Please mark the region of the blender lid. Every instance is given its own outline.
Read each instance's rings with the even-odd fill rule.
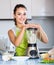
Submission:
[[[37,30],[37,28],[27,28],[27,30]]]

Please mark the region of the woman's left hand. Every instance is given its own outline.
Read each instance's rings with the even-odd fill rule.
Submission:
[[[39,24],[26,24],[24,25],[28,28],[33,28],[42,29],[41,25]]]

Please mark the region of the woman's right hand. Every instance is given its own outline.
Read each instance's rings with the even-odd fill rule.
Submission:
[[[21,26],[23,27],[21,28],[27,30],[25,29],[30,28],[29,24],[24,24]]]

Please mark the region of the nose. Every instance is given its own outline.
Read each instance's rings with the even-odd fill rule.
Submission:
[[[22,18],[26,17],[22,14],[21,17]]]

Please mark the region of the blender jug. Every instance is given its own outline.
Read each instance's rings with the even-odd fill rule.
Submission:
[[[28,48],[27,55],[31,58],[38,58],[38,54],[37,43],[37,39],[36,35],[37,31],[37,28],[29,28],[27,29],[28,31],[28,36],[27,34],[28,38]]]

